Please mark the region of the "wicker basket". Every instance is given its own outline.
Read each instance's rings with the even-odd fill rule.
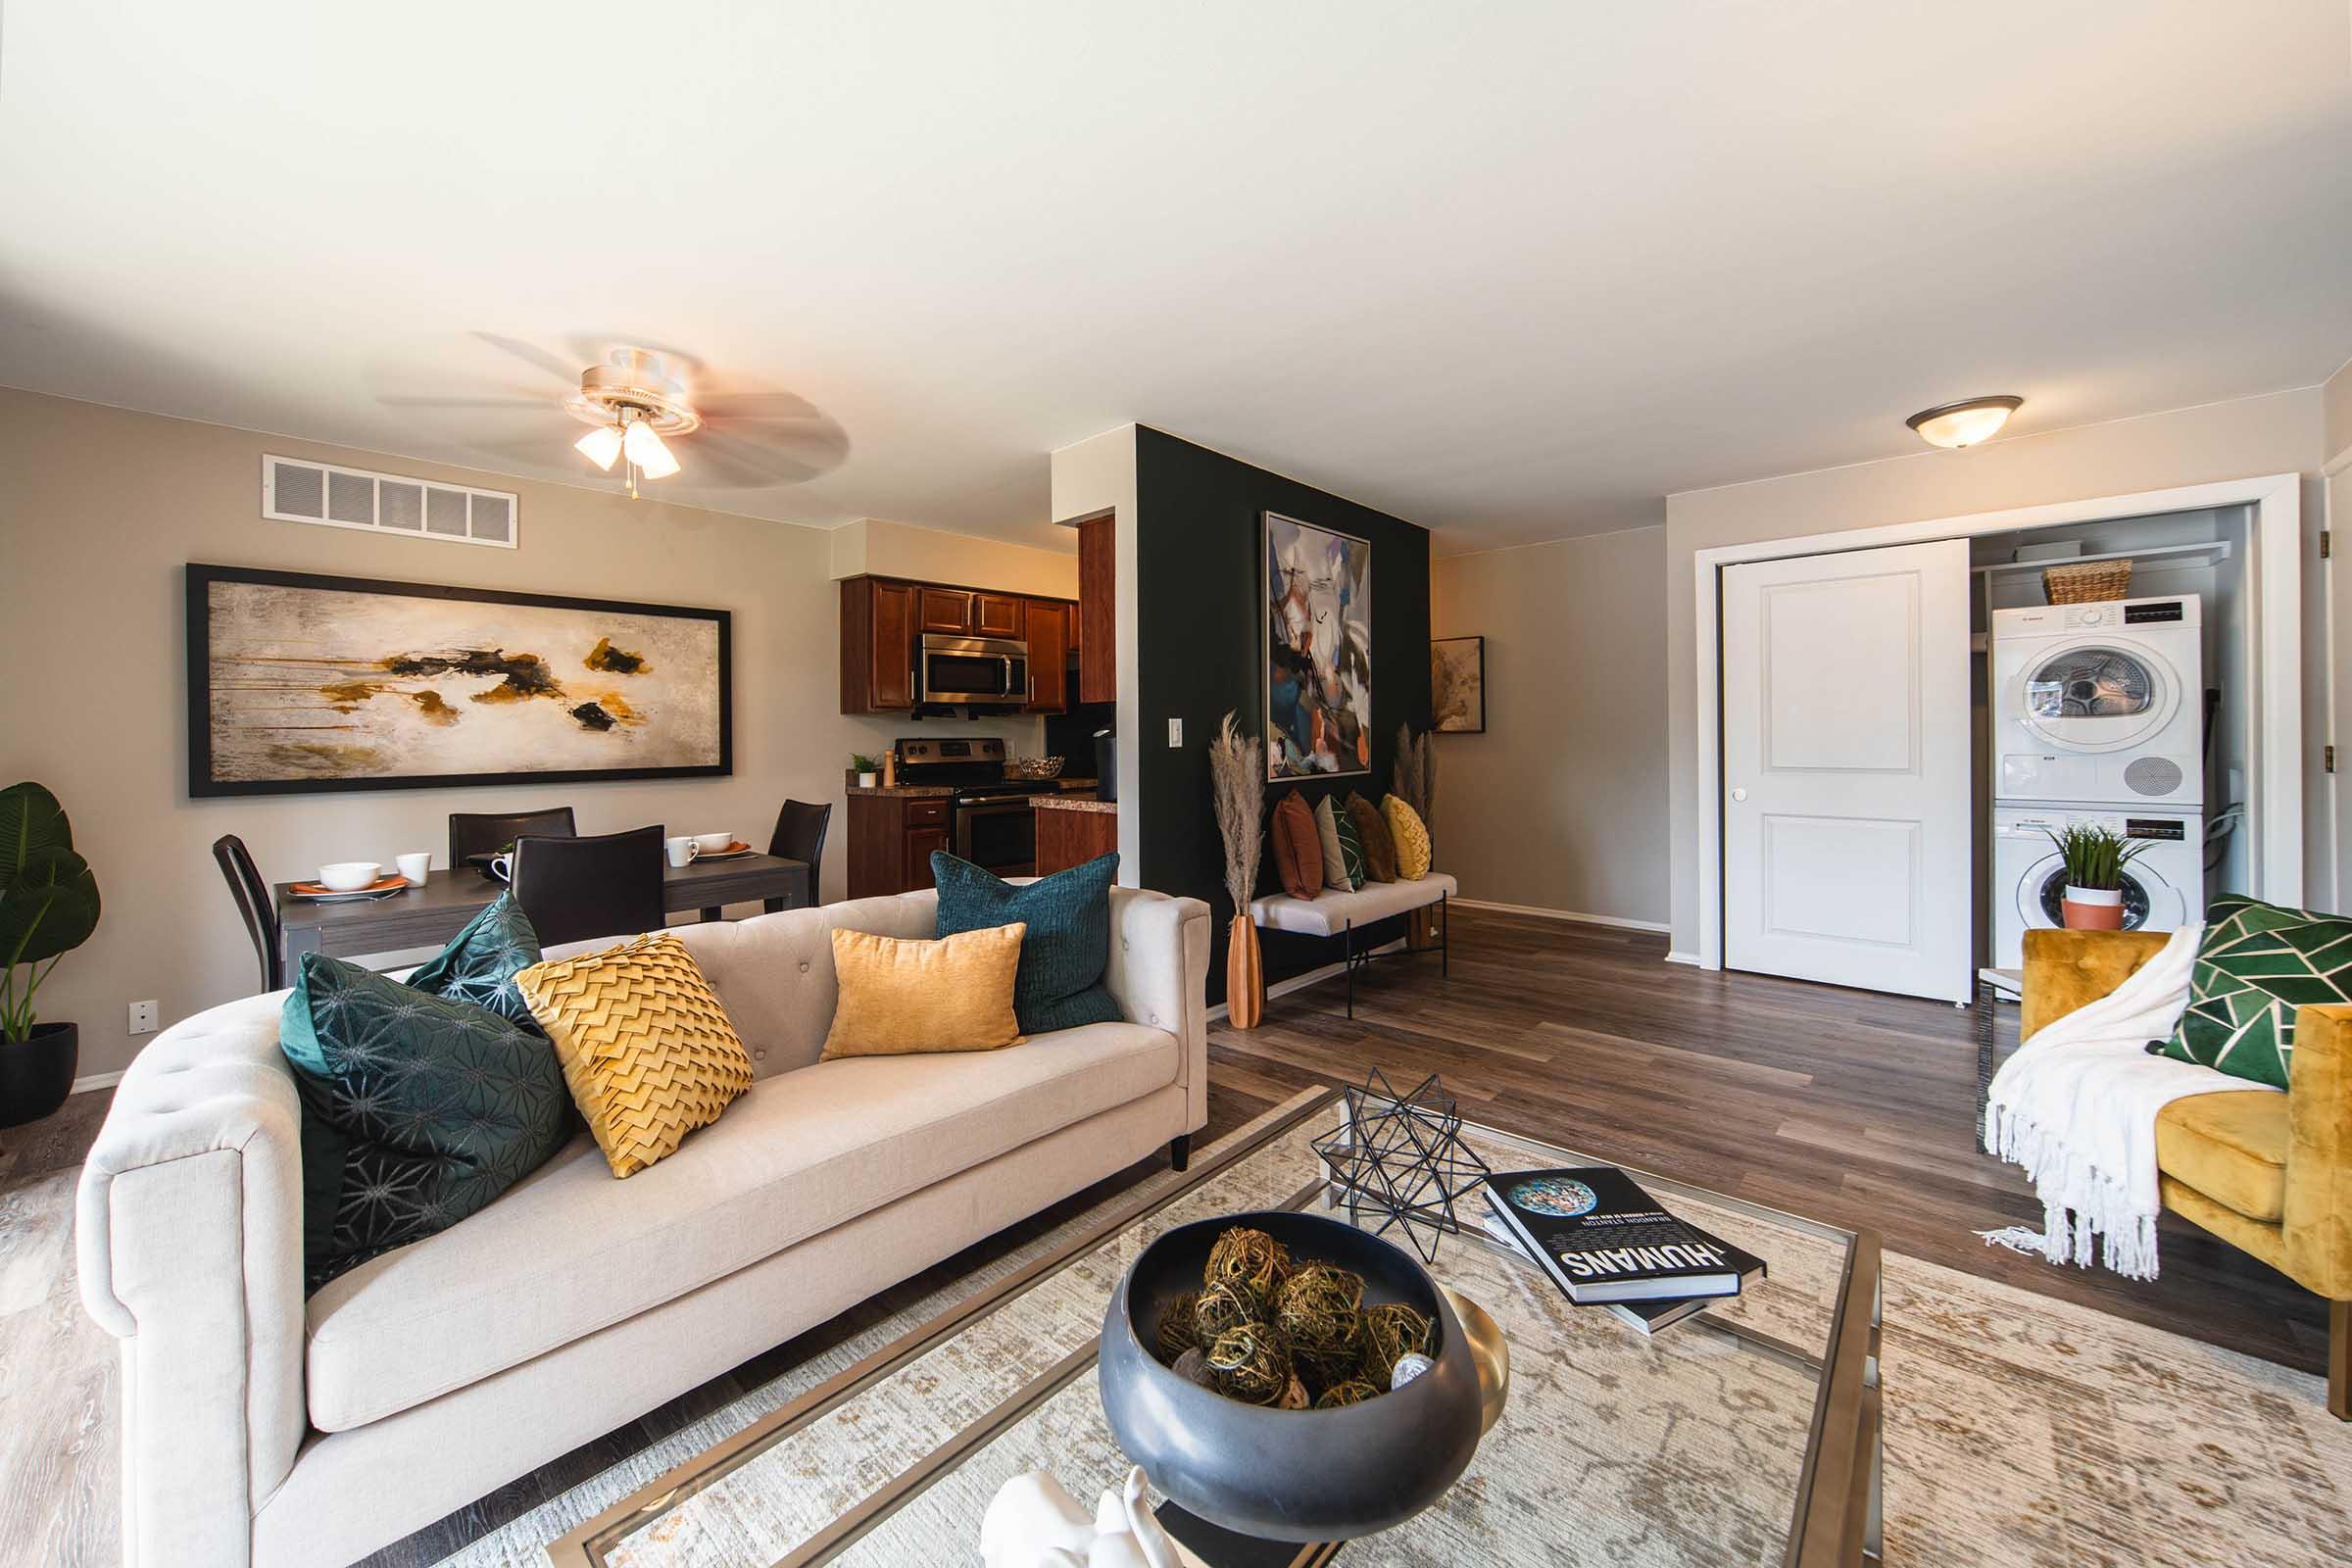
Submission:
[[[2075,604],[2118,600],[2129,597],[2132,562],[2124,560],[2048,566],[2042,574],[2047,601],[2052,605]]]

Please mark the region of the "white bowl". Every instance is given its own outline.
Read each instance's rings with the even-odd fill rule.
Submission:
[[[707,854],[716,854],[726,851],[735,841],[733,832],[720,832],[695,835],[695,841],[700,852]]]
[[[378,879],[381,865],[377,862],[335,862],[319,866],[318,881],[330,891],[341,892],[357,891],[367,887]]]

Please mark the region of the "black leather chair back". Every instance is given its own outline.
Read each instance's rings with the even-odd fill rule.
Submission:
[[[240,837],[226,834],[213,843],[213,854],[228,885],[258,956],[264,992],[281,989],[287,984],[281,954],[279,925],[270,889],[261,876]]]
[[[656,825],[608,835],[579,837],[524,835],[515,840],[511,882],[512,893],[534,928],[543,947],[603,937],[624,938],[660,929],[667,923],[663,893],[663,826]]]
[[[561,808],[502,814],[453,812],[449,816],[449,865],[452,870],[466,869],[467,856],[499,853],[510,843],[526,834],[565,837],[576,835],[573,808]]]
[[[830,804],[814,805],[788,799],[783,805],[767,851],[768,855],[805,861],[809,866],[808,889],[810,904],[821,904],[821,859],[832,808]],[[765,911],[774,912],[785,907],[785,900],[773,898],[763,901]]]

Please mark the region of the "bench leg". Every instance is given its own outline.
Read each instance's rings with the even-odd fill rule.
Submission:
[[[2328,1410],[2339,1420],[2352,1421],[2352,1300],[2337,1299],[2329,1302],[2330,1318]]]
[[[1440,942],[1442,978],[1449,978],[1449,905],[1447,896],[1442,893],[1440,903]]]
[[[1177,1135],[1169,1145],[1170,1168],[1177,1173],[1188,1170],[1191,1146],[1191,1134]]]
[[[1352,936],[1352,919],[1345,923],[1343,934],[1343,951],[1347,1000],[1347,1016],[1350,1021],[1353,1016],[1353,978],[1355,970]]]

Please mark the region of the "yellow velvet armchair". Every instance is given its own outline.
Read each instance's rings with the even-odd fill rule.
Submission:
[[[2328,1409],[2339,1419],[2352,1420],[2352,1005],[2309,1004],[2298,1008],[2287,1093],[2221,1091],[2173,1102],[2158,1116],[2156,1140],[2163,1205],[2276,1268],[2331,1303]],[[2025,933],[2021,1039],[2115,988],[2165,945],[2162,933],[2034,930]]]

